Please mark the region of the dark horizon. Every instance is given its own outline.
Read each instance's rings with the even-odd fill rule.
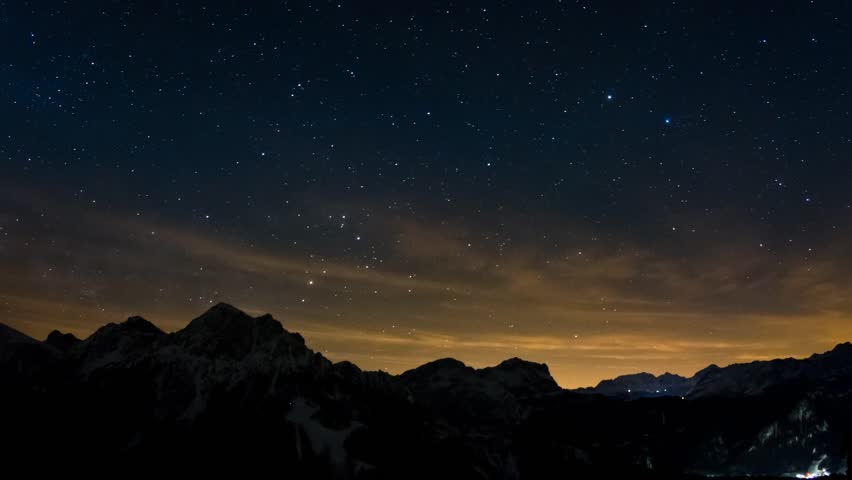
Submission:
[[[163,329],[156,322],[152,322],[143,315],[136,314],[128,316],[125,320],[110,322],[114,324],[119,324],[130,320],[142,318],[168,334],[173,334],[185,328],[195,319],[201,318],[209,312],[219,308],[232,309],[249,314],[256,318],[270,316],[288,332],[305,336],[300,332],[288,329],[286,325],[268,312],[260,313],[244,311],[237,306],[224,302],[220,302],[215,305],[186,321],[184,325],[173,330]],[[756,359],[720,365],[709,364],[694,372],[685,374],[680,374],[669,371],[655,372],[629,372],[619,373],[607,378],[603,378],[593,384],[567,387],[561,384],[555,379],[560,388],[567,390],[581,388],[589,388],[597,386],[602,381],[615,379],[619,377],[636,373],[649,373],[658,377],[662,375],[673,374],[689,378],[708,368],[715,367],[725,368],[734,365],[738,365],[770,360],[782,360],[781,358],[773,359]],[[73,333],[54,329],[47,335],[40,338],[29,335],[25,332],[18,331],[37,341],[49,342],[49,336],[57,333],[74,335],[79,341],[85,341],[98,330],[110,324],[98,325],[89,335],[80,336]],[[425,365],[449,359],[458,361],[462,360],[450,356],[432,359],[401,372],[388,372],[384,370],[377,370],[396,375],[400,375],[406,372],[410,372]],[[782,359],[804,360],[815,355],[823,355],[834,351],[840,347],[847,345],[852,345],[849,341],[844,341],[825,351],[812,353],[801,357],[786,357]],[[530,360],[519,357],[508,357],[493,364],[485,365],[472,365],[462,361],[465,365],[478,369],[497,366],[507,361],[518,359],[525,361]],[[348,362],[360,367],[356,362],[345,359],[328,359],[336,362]],[[310,338],[304,337],[307,347],[313,349]],[[541,363],[548,367],[547,361]],[[324,353],[315,349],[319,354]],[[365,371],[371,370],[361,368]]]
[[[802,360],[789,359],[707,368],[690,377],[635,375],[608,380],[591,389],[565,390],[558,386],[545,365],[514,358],[477,370],[451,358],[438,359],[398,375],[362,370],[348,362],[334,363],[311,349],[300,334],[287,331],[269,315],[254,317],[230,305],[218,303],[171,335],[139,316],[104,326],[85,341],[53,332],[41,343],[0,324],[0,404],[5,434],[0,441],[11,462],[28,461],[36,451],[62,467],[97,450],[99,469],[136,463],[153,472],[190,469],[196,473],[234,468],[241,472],[282,471],[295,478],[364,479],[438,477],[536,479],[567,471],[584,477],[643,479],[820,477],[845,478],[852,458],[852,389],[852,342]]]

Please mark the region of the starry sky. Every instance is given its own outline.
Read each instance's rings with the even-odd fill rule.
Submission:
[[[690,374],[707,365],[811,354],[852,338],[852,102],[851,3],[830,1],[752,2],[433,1],[375,2],[20,1],[0,2],[0,321],[41,339],[54,327],[84,337],[104,323],[140,314],[169,331],[180,328],[215,302],[226,301],[254,314],[269,312],[332,360],[350,360],[364,368],[399,372],[450,355],[478,368],[514,356],[546,363],[561,386],[575,387],[638,371]]]

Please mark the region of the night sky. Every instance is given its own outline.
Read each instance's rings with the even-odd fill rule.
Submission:
[[[852,3],[827,1],[753,2],[608,2],[574,1],[480,2],[340,2],[52,1],[0,1],[0,321],[41,339],[55,327],[84,337],[104,323],[138,314],[172,331],[220,300],[257,314],[269,312],[329,358],[394,373],[449,355],[479,368],[513,356],[547,363],[559,384],[569,388],[636,371],[692,373],[706,365],[815,353],[852,338],[852,53]]]

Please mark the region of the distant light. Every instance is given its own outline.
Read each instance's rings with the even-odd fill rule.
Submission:
[[[609,94],[605,96],[607,100],[611,100],[613,99],[613,95]]]
[[[669,124],[671,124],[671,118],[667,117],[664,119],[664,123],[668,125]]]
[[[808,479],[811,478],[815,478],[827,476],[831,474],[825,469],[818,469],[813,472],[807,472],[803,474],[795,474],[796,478],[804,478]]]

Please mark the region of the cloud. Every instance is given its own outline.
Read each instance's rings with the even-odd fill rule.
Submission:
[[[296,247],[289,241],[260,239],[241,231],[227,232],[205,223],[185,223],[100,207],[79,207],[21,192],[5,192],[8,209],[0,218],[6,236],[0,243],[0,290],[5,322],[41,338],[56,327],[84,336],[103,323],[142,313],[168,330],[179,328],[214,301],[228,301],[257,314],[270,311],[289,329],[302,332],[311,346],[338,360],[351,359],[363,367],[399,371],[438,357],[453,356],[477,366],[491,365],[511,355],[548,363],[559,381],[568,387],[592,383],[605,376],[639,370],[690,374],[711,362],[723,364],[748,358],[810,354],[852,337],[851,269],[840,245],[822,245],[826,261],[794,251],[766,250],[747,240],[718,243],[716,238],[692,239],[676,248],[626,236],[604,235],[562,222],[558,229],[512,235],[508,217],[502,232],[484,226],[491,220],[409,218],[395,214],[370,216],[371,258],[337,252],[334,243]]]

